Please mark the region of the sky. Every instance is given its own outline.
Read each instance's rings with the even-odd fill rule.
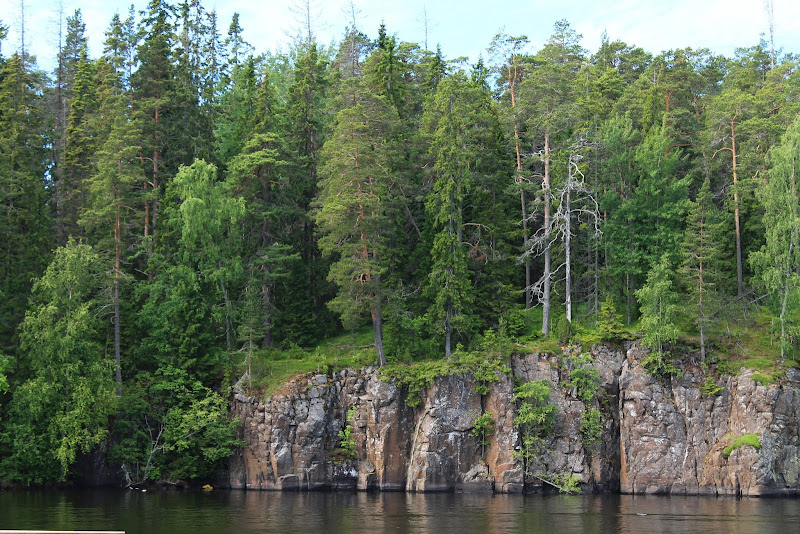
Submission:
[[[485,57],[491,38],[501,30],[512,36],[527,35],[533,50],[540,48],[551,35],[555,21],[565,18],[582,37],[582,45],[592,53],[598,49],[604,30],[612,41],[618,39],[656,54],[669,49],[706,47],[731,57],[736,48],[757,44],[761,34],[768,36],[769,27],[764,0],[449,0],[310,0],[313,29],[318,41],[324,44],[337,42],[352,19],[351,4],[356,7],[358,28],[374,39],[381,21],[399,40],[425,44],[427,26],[427,46],[432,50],[441,42],[443,54],[449,59],[467,55],[473,64],[481,54]],[[20,3],[25,5],[25,39],[28,50],[37,56],[39,66],[49,71],[52,67],[57,47],[58,7],[60,3],[65,18],[80,7],[87,30],[92,58],[100,55],[105,32],[114,13],[126,17],[131,0],[0,0],[0,19],[10,30],[2,48],[4,56],[20,47]],[[226,32],[234,12],[238,12],[245,37],[258,52],[285,50],[303,25],[297,8],[298,4],[307,5],[305,0],[256,0],[244,1],[202,0],[207,10],[216,9],[221,33]],[[796,0],[772,0],[775,46],[787,52],[800,53],[800,3]],[[137,10],[146,8],[147,0],[133,0]]]

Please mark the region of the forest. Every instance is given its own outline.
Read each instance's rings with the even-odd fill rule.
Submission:
[[[629,43],[605,38],[597,51],[587,51],[567,20],[558,21],[542,49],[534,50],[527,37],[498,33],[475,64],[402,40],[388,24],[366,30],[352,22],[334,47],[318,43],[310,31],[282,52],[257,51],[244,40],[239,17],[222,22],[198,0],[150,0],[142,10],[114,16],[107,27],[102,56],[90,58],[81,10],[67,17],[54,72],[43,72],[24,48],[11,53],[0,22],[0,376],[0,481],[11,486],[79,481],[96,461],[117,466],[123,484],[203,479],[221,468],[238,442],[226,409],[229,396],[271,361],[323,352],[337,335],[367,341],[365,365],[404,364],[479,351],[493,340],[559,340],[597,331],[639,336],[653,352],[656,368],[668,373],[672,347],[681,342],[704,363],[757,330],[765,340],[752,354],[795,366],[800,322],[800,217],[795,169],[800,152],[800,75],[797,56],[775,48],[770,39],[741,47],[732,58],[686,47],[654,54]]]

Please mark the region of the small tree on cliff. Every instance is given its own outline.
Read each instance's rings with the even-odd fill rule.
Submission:
[[[652,351],[651,356],[644,362],[645,368],[653,373],[671,372],[675,370],[664,361],[664,346],[668,343],[673,343],[677,340],[678,330],[673,321],[677,308],[677,295],[674,289],[671,277],[672,268],[668,253],[664,254],[658,262],[652,266],[648,274],[646,285],[635,293],[640,305],[642,315],[640,323],[644,333],[642,343]]]
[[[517,412],[514,418],[514,425],[518,428],[520,439],[520,448],[514,452],[514,458],[522,460],[525,477],[535,476],[534,468],[542,463],[545,456],[549,450],[545,439],[553,432],[557,406],[549,402],[551,383],[546,380],[538,380],[524,383],[516,387],[513,399],[517,404]]]

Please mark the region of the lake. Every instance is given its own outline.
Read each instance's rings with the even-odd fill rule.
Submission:
[[[778,499],[644,496],[550,496],[372,493],[292,493],[214,490],[210,492],[172,491],[75,490],[71,491],[26,491],[0,492],[0,529],[52,529],[125,530],[128,534],[279,533],[417,532],[500,533],[510,532],[545,533],[693,533],[714,534],[800,532],[800,499]]]

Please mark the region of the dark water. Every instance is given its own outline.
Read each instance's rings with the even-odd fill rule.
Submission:
[[[277,493],[273,492],[215,491],[209,492],[107,491],[0,492],[0,529],[24,529],[125,530],[128,534],[278,533],[418,532],[495,533],[515,532],[544,533],[704,533],[800,533],[800,499],[745,499],[700,497],[463,495],[459,494]]]

